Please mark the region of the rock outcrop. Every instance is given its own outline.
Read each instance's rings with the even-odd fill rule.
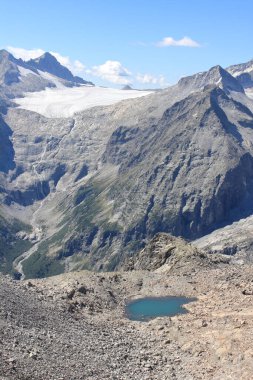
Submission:
[[[216,263],[229,263],[229,258],[223,255],[209,254],[180,238],[164,233],[158,233],[145,247],[145,248],[131,258],[129,258],[124,266],[124,269],[129,270],[144,270],[171,273],[183,268],[188,271],[193,270],[199,267],[212,267]]]

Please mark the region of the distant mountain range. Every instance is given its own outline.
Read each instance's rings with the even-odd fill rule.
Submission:
[[[128,256],[133,256],[158,232],[167,232],[193,240],[201,238],[216,230],[253,214],[253,62],[232,66],[227,69],[216,66],[207,71],[183,78],[175,85],[161,91],[143,95],[128,88],[120,91],[106,107],[105,98],[113,95],[109,88],[103,95],[94,87],[89,88],[90,97],[93,90],[97,100],[79,112],[65,114],[57,102],[51,106],[58,110],[56,118],[43,116],[38,106],[37,112],[31,111],[27,104],[36,98],[42,101],[48,96],[44,88],[57,88],[57,96],[66,93],[66,89],[78,86],[93,86],[90,82],[74,76],[49,53],[28,62],[16,59],[6,51],[0,51],[0,200],[0,270],[29,277],[40,277],[81,268],[104,270],[119,268]],[[25,109],[18,106],[18,96],[27,100]],[[253,244],[253,233],[247,236],[248,247]],[[137,97],[119,102],[126,97]],[[83,97],[82,102],[88,101],[89,97]],[[30,98],[26,92],[34,93]]]

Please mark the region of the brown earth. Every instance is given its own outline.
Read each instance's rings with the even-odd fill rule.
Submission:
[[[155,379],[159,380],[172,379],[243,379],[248,380],[253,378],[253,351],[252,347],[253,333],[253,266],[236,266],[220,263],[209,267],[204,265],[194,269],[177,269],[178,273],[138,271],[115,273],[76,272],[41,280],[16,282],[7,277],[2,277],[0,291],[1,300],[0,311],[0,380],[28,379],[63,380],[87,379],[91,380],[114,379],[130,380]],[[197,297],[197,301],[191,303],[186,306],[190,313],[174,317],[158,318],[148,322],[129,321],[124,314],[124,304],[127,299],[146,296],[164,296],[166,295],[181,295]]]

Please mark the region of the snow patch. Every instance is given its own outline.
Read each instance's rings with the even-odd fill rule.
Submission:
[[[251,99],[253,99],[253,89],[246,89],[245,92],[247,96]]]
[[[35,72],[29,69],[25,68],[21,66],[18,66],[18,69],[20,73],[21,79],[21,80],[25,77],[29,75],[33,75],[37,77],[40,77],[48,81],[49,82],[53,83],[56,87],[60,89],[65,88],[65,87],[62,81],[57,77],[49,73],[38,70],[38,73]]]
[[[46,80],[51,82],[55,84],[56,88],[61,89],[65,88],[65,87],[61,80],[57,77],[53,75],[43,71],[39,70],[38,71],[40,76]]]
[[[37,74],[31,70],[28,69],[21,66],[18,66],[18,69],[20,73],[21,77],[21,78],[27,76],[31,74],[31,75],[35,75],[38,76],[38,74]]]
[[[70,88],[64,87],[64,85],[58,81],[57,88],[51,89],[48,88],[40,92],[26,93],[24,98],[18,98],[14,100],[19,106],[21,108],[39,113],[49,118],[66,117],[72,117],[74,113],[96,106],[110,105],[126,99],[136,98],[148,95],[153,91],[122,90],[107,88],[84,86]],[[46,75],[48,79],[52,80],[52,75],[40,72],[40,75]]]

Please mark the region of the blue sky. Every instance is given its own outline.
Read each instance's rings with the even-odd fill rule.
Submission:
[[[253,26],[252,22],[253,8],[253,0],[102,0],[0,0],[1,21],[0,26],[0,47],[12,47],[12,52],[25,58],[47,50],[58,54],[59,59],[78,74],[99,84],[117,87],[128,83],[140,88],[158,87],[173,84],[182,76],[205,70],[217,64],[226,67],[231,64],[243,62],[253,58]],[[29,53],[25,50],[36,50]]]

